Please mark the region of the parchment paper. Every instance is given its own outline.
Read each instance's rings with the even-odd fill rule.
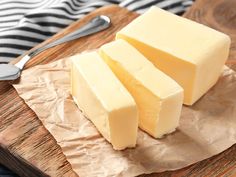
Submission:
[[[236,143],[236,73],[228,68],[225,68],[222,75],[216,85],[192,107],[183,107],[179,128],[173,133],[159,140],[154,139],[145,133],[139,130],[137,147],[134,149],[129,149],[122,151],[117,151],[113,150],[111,145],[99,134],[93,124],[84,117],[73,102],[70,93],[70,69],[69,71],[70,59],[63,59],[50,64],[37,66],[23,71],[20,82],[14,86],[19,94],[37,115],[44,125],[55,138],[75,171],[82,177],[113,176],[123,176],[128,177],[145,173],[160,172],[167,170],[175,170],[189,165],[212,156],[221,152]]]

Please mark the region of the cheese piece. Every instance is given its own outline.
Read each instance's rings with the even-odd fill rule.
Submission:
[[[195,102],[215,84],[221,72],[229,52],[230,43],[230,39],[227,35],[205,26],[181,17],[175,15],[156,7],[152,7],[147,12],[137,18],[117,33],[116,38],[119,39],[123,39],[127,41],[135,47],[145,56],[158,68],[167,74],[179,83],[184,89],[184,104],[191,105]]]
[[[161,138],[165,134],[173,132],[179,124],[179,119],[181,111],[183,100],[183,90],[176,82],[159,70],[140,53],[133,47],[123,40],[119,40],[103,45],[100,49],[100,54],[104,60],[110,67],[116,75],[128,90],[131,94],[135,100],[138,107],[139,115],[139,127],[151,135],[156,138]]]
[[[107,65],[99,56],[97,52],[88,53],[79,55],[72,57],[71,86],[71,92],[74,99],[79,108],[80,108],[87,118],[91,120],[92,122],[103,136],[107,140],[112,144],[113,148],[117,150],[121,150],[130,147],[135,147],[136,143],[137,136],[138,122],[137,108],[134,100],[127,90],[125,88]]]

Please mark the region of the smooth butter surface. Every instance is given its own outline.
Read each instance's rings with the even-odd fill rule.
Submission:
[[[222,33],[205,26],[181,17],[175,15],[153,6],[152,8],[125,27],[119,32],[117,34],[116,38],[120,38],[124,39],[134,46],[142,53],[157,67],[177,81],[184,89],[184,104],[191,105],[196,101],[211,87],[215,84],[220,74],[229,52],[230,38],[226,35]]]
[[[71,92],[74,99],[78,106],[82,111],[93,123],[100,132],[113,146],[113,148],[119,150],[124,149],[127,147],[134,147],[136,143],[137,135],[138,123],[137,110],[135,102],[132,97],[116,77],[110,69],[106,64],[99,56],[97,52],[93,52],[84,54],[77,55],[72,57],[71,84]]]
[[[177,126],[178,126],[180,114],[182,106],[183,96],[183,90],[176,82],[159,70],[140,53],[133,47],[123,40],[119,40],[103,45],[100,49],[100,54],[104,60],[111,68],[116,75],[124,85],[129,91],[134,98],[137,104],[139,112],[139,124],[140,128],[144,130],[154,137],[159,138],[165,134],[174,131]]]

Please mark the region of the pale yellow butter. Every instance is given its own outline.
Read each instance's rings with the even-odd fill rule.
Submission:
[[[165,74],[159,70],[140,53],[133,47],[123,40],[119,40],[106,44],[101,47],[99,52],[101,56],[128,90],[131,94],[135,100],[137,104],[139,113],[139,124],[140,128],[144,130],[154,137],[159,138],[165,134],[173,132],[179,124],[179,119],[181,111],[183,100],[183,90],[175,81]]]
[[[126,40],[135,47],[151,61],[154,65],[177,81],[184,89],[184,104],[191,105],[195,102],[215,84],[221,72],[223,66],[228,56],[230,44],[230,40],[229,36],[208,27],[170,13],[156,7],[152,7],[152,8],[129,24],[116,34],[116,38]]]
[[[102,135],[112,144],[113,148],[117,150],[121,150],[130,147],[135,147],[136,143],[137,135],[138,123],[137,108],[135,102],[132,97],[106,64],[99,56],[97,52],[92,52],[84,54],[77,55],[72,57],[71,82],[71,93],[76,103],[89,120],[90,119]]]

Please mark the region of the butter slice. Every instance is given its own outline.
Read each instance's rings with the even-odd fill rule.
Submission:
[[[128,90],[131,94],[135,100],[138,107],[139,115],[139,127],[151,135],[156,138],[160,138],[165,134],[173,132],[179,124],[179,119],[181,111],[183,100],[183,90],[176,82],[159,70],[140,53],[133,47],[123,40],[119,40],[103,45],[100,49],[100,54],[104,60],[110,67],[116,75]]]
[[[71,84],[71,92],[74,99],[76,103],[85,115],[96,127],[106,140],[107,140],[112,144],[113,148],[117,150],[121,150],[130,147],[135,147],[137,137],[138,121],[137,108],[134,100],[130,94],[116,77],[107,65],[99,56],[97,52],[89,53],[78,55],[72,57]]]
[[[117,33],[116,39],[123,39],[127,41],[139,50],[143,54],[158,68],[177,81],[184,89],[184,104],[191,105],[195,102],[215,84],[222,70],[224,64],[228,56],[230,44],[230,40],[229,36],[208,27],[170,13],[156,7],[152,7],[145,13],[137,18]]]

